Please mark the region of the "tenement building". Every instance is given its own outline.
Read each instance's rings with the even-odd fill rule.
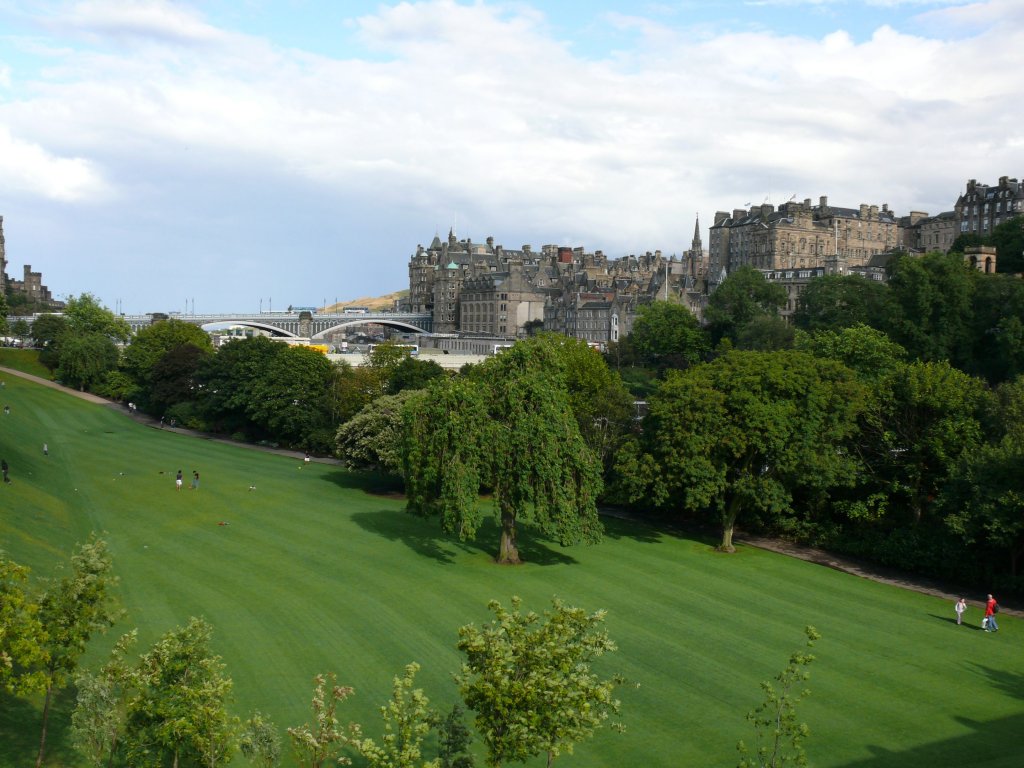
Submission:
[[[991,234],[992,230],[1000,224],[1024,211],[1024,185],[1016,179],[1003,176],[995,187],[982,184],[973,179],[968,181],[965,192],[958,197],[954,207],[955,219],[959,224],[959,233],[970,233],[985,237]]]
[[[579,247],[545,245],[537,252],[530,245],[508,250],[489,237],[484,244],[458,239],[450,231],[446,242],[435,236],[429,247],[419,246],[409,262],[410,293],[399,309],[432,314],[434,333],[493,340],[498,347],[501,340],[514,339],[540,329],[559,332],[602,348],[628,334],[639,305],[657,298],[683,302],[700,317],[706,298],[707,257],[701,246],[698,223],[691,248],[678,259],[664,256],[658,251],[609,260],[600,250],[590,253]]]
[[[823,266],[830,258],[840,268],[867,265],[876,255],[898,248],[900,240],[897,220],[886,204],[881,206],[862,204],[856,209],[829,205],[827,196],[821,196],[816,207],[810,201],[782,203],[777,209],[770,203],[745,209],[716,213],[714,224],[710,229],[709,268],[711,288],[716,287],[727,274],[741,266],[748,265],[761,270],[811,269]]]

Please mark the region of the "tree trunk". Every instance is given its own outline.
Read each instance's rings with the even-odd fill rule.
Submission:
[[[734,527],[738,512],[739,500],[735,497],[728,502],[727,506],[722,515],[722,541],[718,549],[723,552],[734,553],[733,537]]]
[[[42,715],[42,728],[39,749],[36,764],[36,768],[40,768],[43,762],[45,749],[45,744],[46,740],[48,719],[52,696],[53,684],[48,684],[46,690]]]
[[[502,532],[501,539],[500,550],[497,562],[500,564],[512,564],[517,565],[521,563],[516,543],[515,520],[514,514],[507,510],[503,509],[501,513]]]

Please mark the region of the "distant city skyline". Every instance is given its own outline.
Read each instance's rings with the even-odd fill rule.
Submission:
[[[386,294],[408,287],[408,258],[436,234],[518,246],[575,245],[617,256],[656,250],[678,255],[688,248],[698,212],[705,240],[716,210],[825,195],[836,205],[887,204],[896,213],[949,211],[969,178],[992,184],[1001,176],[1024,176],[1024,88],[1019,77],[1019,51],[1024,49],[1024,5],[1016,0],[793,0],[626,2],[328,2],[324,0],[194,0],[9,0],[0,3],[0,213],[4,218],[9,272],[30,263],[57,298],[88,291],[125,313],[255,311],[260,307],[312,306]]]

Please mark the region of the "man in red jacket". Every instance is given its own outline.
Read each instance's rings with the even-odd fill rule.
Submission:
[[[995,617],[997,602],[991,594],[988,594],[984,617],[985,631],[998,631],[998,626]]]

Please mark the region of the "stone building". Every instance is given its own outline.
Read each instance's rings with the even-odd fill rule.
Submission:
[[[6,250],[2,216],[0,216],[0,295],[5,295],[9,293],[19,293],[25,296],[29,302],[40,305],[47,305],[53,307],[61,306],[61,302],[55,302],[49,289],[42,282],[42,273],[32,270],[30,265],[23,266],[23,280],[12,280],[7,273],[8,262],[6,256]]]
[[[710,229],[709,266],[709,289],[713,290],[729,272],[745,264],[761,270],[813,269],[823,265],[827,258],[837,259],[837,269],[866,265],[874,256],[898,248],[900,241],[897,219],[885,203],[881,206],[862,204],[857,208],[830,206],[827,196],[822,196],[814,207],[809,198],[801,202],[787,202],[776,208],[770,203],[745,209],[716,213],[714,224]]]
[[[959,234],[971,233],[984,237],[990,235],[993,229],[1009,219],[1024,212],[1024,185],[1015,178],[1002,176],[996,186],[980,184],[974,179],[968,181],[965,192],[958,197],[954,207],[955,220],[959,223]]]
[[[609,260],[601,250],[589,253],[580,247],[543,245],[538,253],[528,244],[517,250],[506,249],[489,237],[482,245],[459,239],[450,231],[446,242],[435,236],[429,247],[419,246],[409,262],[410,294],[399,304],[399,310],[431,313],[434,333],[493,339],[497,347],[500,341],[522,337],[537,327],[575,337],[602,348],[630,333],[638,305],[658,298],[683,302],[700,316],[706,296],[707,255],[702,248],[698,222],[690,249],[679,260],[656,251]]]

